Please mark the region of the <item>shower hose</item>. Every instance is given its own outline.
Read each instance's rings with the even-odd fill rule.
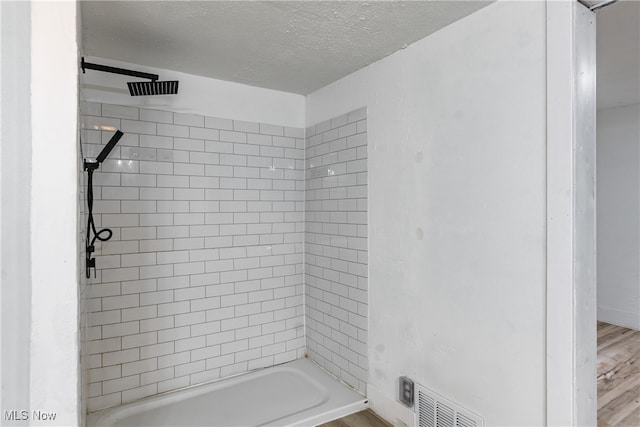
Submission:
[[[91,255],[95,250],[94,244],[96,240],[101,241],[108,241],[112,236],[112,230],[108,228],[104,228],[98,231],[97,232],[93,216],[93,174],[94,170],[91,168],[87,168],[88,176],[87,197],[88,213],[88,217],[86,241],[86,277],[90,279],[90,272],[91,268],[94,268],[94,277],[95,275],[95,259]],[[91,232],[93,232],[93,238],[91,238]]]

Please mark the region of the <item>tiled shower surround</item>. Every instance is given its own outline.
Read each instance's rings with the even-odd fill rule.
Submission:
[[[308,128],[306,134],[305,249],[305,310],[308,352],[310,357],[334,375],[364,394],[368,377],[367,338],[368,290],[367,227],[367,155],[366,110],[363,108]]]
[[[94,216],[97,228],[110,227],[114,234],[109,242],[96,242],[97,271],[80,289],[86,314],[82,361],[89,412],[160,393],[304,357],[307,351],[315,361],[363,392],[366,375],[366,161],[351,164],[349,145],[336,154],[347,169],[338,185],[357,180],[330,197],[340,206],[325,213],[309,211],[305,230],[305,193],[319,201],[325,198],[314,189],[326,181],[305,177],[305,142],[303,129],[97,103],[82,103],[82,157],[95,157],[117,128],[126,134],[94,176]],[[346,144],[359,143],[355,156],[366,154],[364,109],[333,122],[338,133],[356,129],[356,134],[345,137]],[[332,246],[323,244],[317,226],[332,234]],[[308,147],[307,163],[324,148]],[[305,267],[308,295],[305,307],[303,282]],[[364,163],[364,171],[352,172],[353,165]],[[313,128],[321,135],[324,124]],[[307,209],[315,209],[307,196]],[[314,165],[307,173],[318,173]],[[306,343],[304,321],[308,322]],[[325,285],[345,288],[325,289]],[[364,178],[365,186],[355,185]]]
[[[87,325],[88,411],[92,411],[182,387],[299,358],[304,355],[303,298],[304,176],[304,130],[161,111],[92,103],[83,105],[83,156],[94,157],[117,128],[126,133],[94,178],[96,226],[112,228],[113,239],[97,243],[97,277],[88,284]]]

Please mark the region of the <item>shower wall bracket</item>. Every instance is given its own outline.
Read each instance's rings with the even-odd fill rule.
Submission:
[[[159,76],[156,74],[142,72],[115,67],[92,63],[85,62],[84,57],[81,57],[81,67],[84,74],[87,68],[88,69],[122,75],[147,79],[154,81],[158,80]]]
[[[93,171],[99,168],[99,162],[90,160],[84,159],[83,163],[84,169],[82,170],[86,171],[90,171],[89,170]]]

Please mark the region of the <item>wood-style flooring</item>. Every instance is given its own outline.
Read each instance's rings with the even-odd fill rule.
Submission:
[[[394,427],[381,418],[371,410],[368,409],[333,421],[319,426],[320,427]]]
[[[598,427],[605,427],[615,426],[619,427],[628,426],[636,427],[640,426],[640,331],[625,328],[601,322],[598,322],[598,367],[597,371],[598,409]]]

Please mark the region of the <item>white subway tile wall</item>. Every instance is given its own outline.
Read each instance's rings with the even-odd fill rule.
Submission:
[[[305,160],[304,129],[97,103],[81,103],[83,157],[95,157],[117,128],[126,133],[94,176],[94,216],[97,228],[108,227],[114,232],[111,241],[96,243],[97,272],[81,289],[87,320],[84,330],[83,363],[88,381],[88,411],[95,411],[159,393],[303,357],[305,353],[303,288]],[[366,292],[363,306],[366,314]]]
[[[89,367],[96,364],[94,360],[97,356],[89,354],[88,341],[95,339],[90,333],[87,320],[87,314],[89,310],[93,311],[95,309],[89,307],[88,282],[85,278],[85,249],[84,244],[86,232],[86,174],[78,173],[78,203],[77,208],[79,221],[78,225],[78,237],[79,247],[78,260],[81,271],[78,294],[79,302],[79,317],[78,322],[80,353],[81,384],[80,391],[81,413],[81,425],[85,425],[85,418],[87,410],[88,397],[95,394],[95,384],[92,388],[89,383],[88,372]],[[83,150],[79,149],[77,153],[77,166],[80,171],[83,169],[83,161],[81,153]],[[112,209],[108,204],[103,207],[106,211]],[[94,105],[94,112],[100,115],[100,109],[96,110]],[[86,107],[92,108],[91,104]]]
[[[362,108],[306,129],[305,180],[305,310],[307,351],[312,360],[360,392],[366,395],[366,384],[368,380],[368,356],[367,349],[368,315],[367,174],[367,156],[366,109]]]

